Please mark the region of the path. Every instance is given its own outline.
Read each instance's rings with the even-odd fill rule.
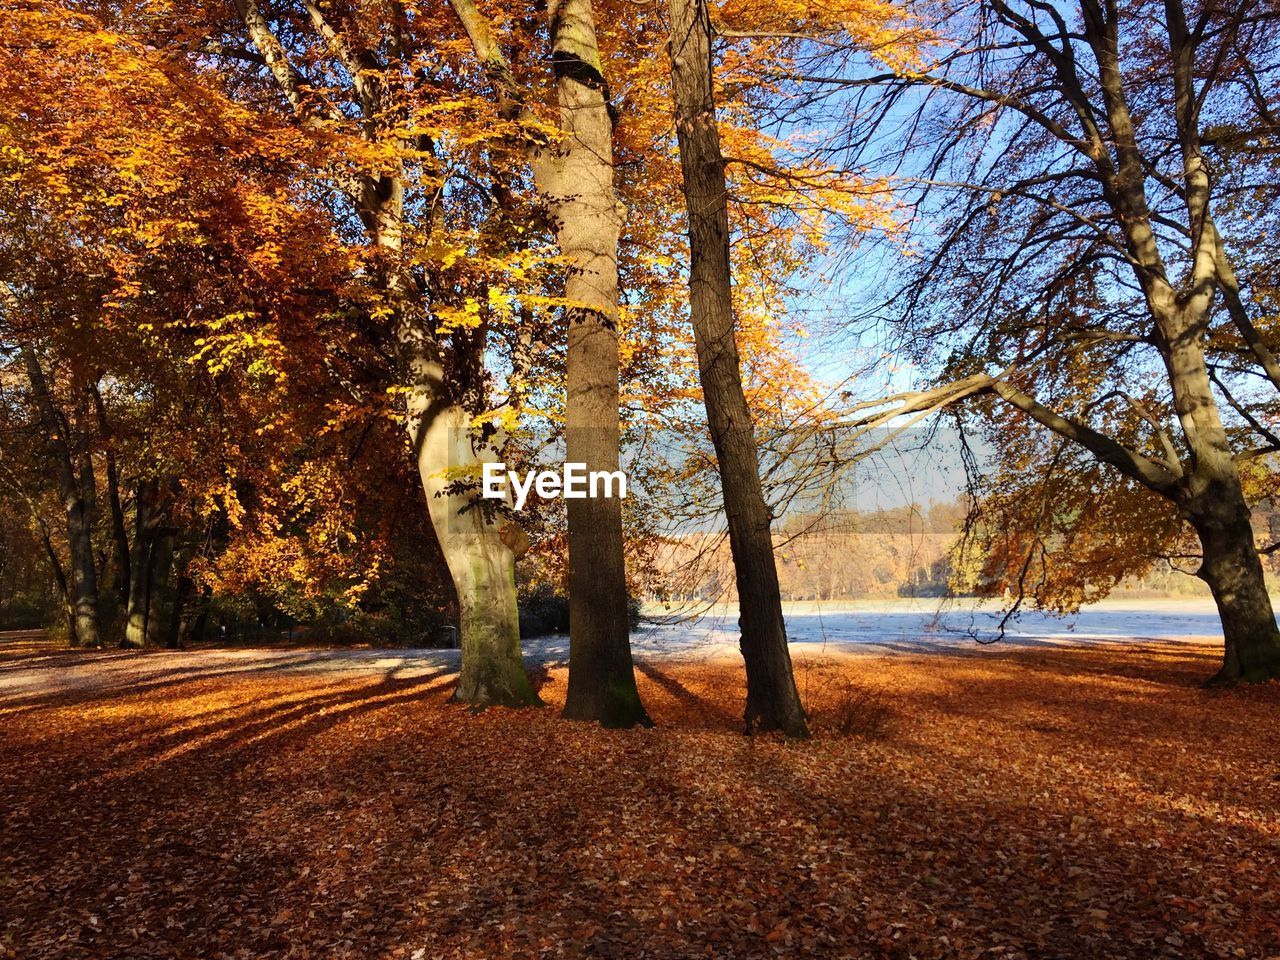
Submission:
[[[1114,602],[1090,608],[1073,620],[1060,620],[1029,612],[1010,625],[1003,642],[983,647],[974,638],[995,639],[996,611],[958,604],[940,611],[938,601],[904,601],[884,604],[788,604],[788,628],[794,656],[881,656],[905,653],[996,653],[1008,647],[1067,646],[1105,642],[1160,640],[1206,640],[1219,632],[1212,604],[1202,601]],[[40,644],[38,632],[0,633],[0,703],[11,705],[75,690],[112,691],[218,677],[313,673],[407,679],[458,669],[460,651],[428,649],[300,648],[207,649],[191,651],[69,651]],[[735,615],[721,610],[689,622],[645,626],[632,639],[637,659],[712,662],[738,658]],[[527,640],[524,645],[527,663],[553,666],[568,661],[568,637],[556,636]]]

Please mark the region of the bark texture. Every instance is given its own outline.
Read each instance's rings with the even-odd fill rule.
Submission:
[[[613,124],[599,56],[591,0],[552,0],[547,9],[562,135],[549,145],[526,105],[527,91],[518,83],[488,21],[471,0],[449,0],[494,89],[500,116],[523,126],[518,142],[532,165],[539,200],[556,227],[558,244],[568,264],[566,288],[568,328],[566,430],[567,460],[585,464],[587,469],[613,471],[619,467],[618,310],[617,248],[625,213],[614,185]],[[630,648],[620,501],[568,500],[569,580],[571,633],[569,687],[564,716],[619,727],[650,723],[636,688]]]
[[[734,563],[740,611],[741,648],[747,674],[746,732],[751,733],[779,730],[792,737],[807,737],[808,728],[795,684],[787,642],[771,533],[772,516],[763,494],[752,419],[743,388],[732,301],[729,233],[724,162],[715,115],[710,19],[705,0],[670,0],[672,86],[690,241],[690,309],[705,405],[718,464]]]
[[[34,348],[25,344],[21,350],[31,389],[33,401],[56,467],[60,495],[64,506],[70,555],[69,560],[68,595],[73,627],[71,642],[81,646],[97,647],[101,640],[97,573],[92,541],[93,499],[85,493],[93,487],[92,469],[84,443],[73,444],[71,424],[54,402],[46,375]]]
[[[556,223],[558,244],[569,265],[565,286],[568,323],[566,429],[566,461],[585,464],[587,471],[618,471],[620,464],[618,309],[618,244],[626,213],[614,185],[613,126],[598,51],[591,0],[563,0],[548,7],[563,140],[550,162],[543,162],[539,187]],[[636,687],[630,646],[621,503],[618,497],[566,500],[568,523],[570,631],[570,673],[564,716],[619,728],[650,723]]]
[[[469,415],[457,406],[447,406],[438,411],[424,410],[410,423],[421,423],[420,470],[431,518],[458,593],[462,665],[454,700],[480,705],[495,704],[513,706],[541,704],[522,665],[514,568],[515,555],[502,536],[503,517],[488,512],[469,483],[460,485],[436,464],[452,464],[458,474],[481,470],[485,453],[478,454]]]

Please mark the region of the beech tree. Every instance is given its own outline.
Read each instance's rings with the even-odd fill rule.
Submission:
[[[771,530],[773,511],[766,499],[754,419],[764,411],[753,411],[744,388],[733,290],[734,266],[727,167],[733,161],[785,194],[795,194],[800,221],[810,220],[814,249],[840,224],[862,231],[883,216],[886,197],[860,175],[797,159],[783,140],[766,154],[749,148],[736,156],[725,156],[718,120],[713,42],[718,33],[728,43],[748,44],[735,55],[766,64],[787,63],[800,42],[855,44],[883,62],[900,63],[912,58],[915,41],[898,7],[875,0],[837,0],[821,9],[784,3],[759,7],[731,5],[717,13],[727,21],[715,25],[710,5],[700,0],[669,0],[671,81],[689,239],[689,312],[695,336],[701,386],[719,474],[740,608],[741,645],[749,685],[745,716],[748,731],[781,730],[791,736],[807,736],[807,727],[792,673]],[[823,417],[820,413],[788,421],[777,454],[797,475],[810,473],[813,459],[802,450],[803,440]],[[756,80],[766,97],[746,97],[736,110],[759,123],[767,113],[769,84],[763,75]],[[815,398],[811,410],[820,412],[826,405]],[[750,203],[750,192],[739,189],[742,201]]]
[[[1280,381],[1268,249],[1255,243],[1278,191],[1272,151],[1279,20],[1271,5],[1085,0],[1071,4],[978,0],[950,7],[921,3],[914,8],[940,38],[932,64],[877,74],[850,51],[821,50],[789,72],[792,79],[845,116],[838,137],[827,143],[849,162],[892,170],[921,215],[911,275],[882,309],[901,333],[902,348],[937,374],[938,388],[896,398],[890,416],[970,400],[997,420],[1023,417],[1171,506],[1200,542],[1199,576],[1213,593],[1224,627],[1225,651],[1219,682],[1280,677],[1280,642],[1240,473],[1250,462],[1280,450],[1269,422]],[[1150,528],[1158,538],[1167,528],[1156,513]]]
[[[615,184],[613,120],[591,0],[559,0],[546,6],[546,26],[559,122],[549,129],[538,121],[532,90],[519,82],[492,26],[471,0],[452,0],[453,9],[490,81],[502,118],[517,125],[512,144],[522,149],[532,167],[538,202],[551,220],[568,270],[563,284],[567,330],[565,432],[566,461],[584,464],[587,471],[618,471],[621,442],[619,380],[619,244],[625,209]],[[564,716],[621,728],[650,722],[636,688],[631,656],[621,502],[617,497],[568,500],[568,586],[570,609],[570,676]]]
[[[809,735],[792,672],[771,533],[771,513],[762,491],[752,418],[743,388],[733,312],[727,187],[714,103],[711,18],[704,0],[670,0],[672,86],[688,222],[690,258],[690,314],[695,336],[704,399],[720,475],[739,598],[741,641],[748,686],[745,720],[747,732],[779,730],[794,738]]]
[[[214,35],[202,46],[210,55],[265,71],[302,128],[323,139],[332,128],[357,145],[330,166],[329,181],[364,228],[378,297],[370,303],[373,318],[388,329],[396,350],[406,406],[406,426],[432,522],[453,578],[459,602],[463,667],[455,693],[459,700],[479,704],[529,704],[538,702],[521,663],[514,577],[515,537],[506,518],[480,507],[470,475],[501,455],[492,435],[474,422],[488,412],[483,381],[484,332],[462,327],[442,343],[442,310],[463,308],[447,273],[431,256],[423,269],[414,270],[414,251],[406,248],[406,237],[443,244],[445,186],[432,125],[420,118],[425,104],[417,87],[433,85],[419,65],[431,56],[437,25],[400,5],[312,3],[278,5],[238,0],[235,5],[250,47]],[[321,71],[323,89],[308,80],[303,67]],[[499,180],[486,187],[498,193],[504,186]]]

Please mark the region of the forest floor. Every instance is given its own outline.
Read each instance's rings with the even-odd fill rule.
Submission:
[[[657,728],[618,732],[558,720],[567,674],[554,659],[535,668],[546,710],[472,712],[449,702],[453,665],[360,650],[346,657],[292,649],[238,659],[227,652],[78,655],[32,637],[0,640],[0,957],[219,960],[223,958],[789,957],[1280,958],[1280,686],[1202,690],[1219,652],[1196,641],[1010,647],[852,657],[797,650],[797,675],[817,736],[804,744],[741,736],[742,675],[737,662],[639,654],[638,679]]]

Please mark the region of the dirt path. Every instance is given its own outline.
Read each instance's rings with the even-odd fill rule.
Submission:
[[[74,651],[45,641],[40,631],[0,632],[0,704],[15,704],[77,691],[120,692],[152,687],[158,684],[221,678],[333,676],[357,678],[374,677],[390,682],[458,672],[459,650],[281,646],[133,651]],[[1012,634],[999,644],[982,646],[960,629],[940,630],[930,622],[928,609],[904,614],[898,609],[794,614],[788,617],[792,654],[799,661],[928,654],[995,657],[1012,648],[1058,648],[1120,643],[1185,642],[1194,644],[1215,643],[1212,636],[1169,635],[1167,623],[1113,618],[1121,628],[1135,630],[1131,637],[1107,633],[1076,633],[1060,627],[1053,633],[1038,623],[1039,632]],[[735,620],[723,614],[687,623],[644,627],[633,638],[633,650],[640,663],[740,664]],[[568,664],[568,636],[548,636],[524,641],[525,664],[532,670],[544,670]],[[1204,629],[1200,622],[1192,621],[1193,629]]]

